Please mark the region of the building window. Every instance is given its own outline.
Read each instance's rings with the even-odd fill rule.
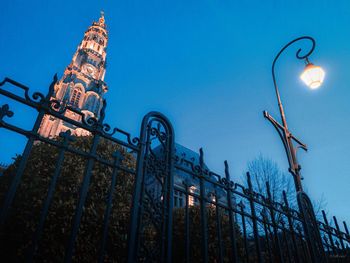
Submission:
[[[185,206],[184,201],[184,193],[180,192],[181,191],[174,190],[174,207],[181,207]]]
[[[198,199],[194,196],[193,196],[196,191],[196,187],[195,186],[191,186],[189,189],[190,196],[189,194],[188,198],[189,206],[193,206],[197,204],[198,204]]]
[[[70,102],[72,106],[78,107],[79,106],[79,102],[81,97],[81,91],[76,89],[74,89],[72,94]]]

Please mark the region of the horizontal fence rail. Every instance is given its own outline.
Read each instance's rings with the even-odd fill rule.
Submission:
[[[0,131],[6,131],[27,138],[23,153],[14,158],[13,163],[1,166],[0,175],[0,190],[1,212],[0,216],[1,258],[8,261],[101,262],[298,262],[317,262],[310,246],[310,235],[305,229],[305,216],[292,203],[286,192],[281,191],[282,201],[275,201],[268,183],[264,186],[264,193],[255,192],[253,183],[248,172],[244,183],[231,181],[228,163],[224,162],[224,177],[212,171],[205,165],[203,149],[194,155],[180,150],[180,146],[175,144],[175,133],[169,120],[160,113],[152,112],[146,115],[142,123],[139,137],[132,137],[130,133],[104,123],[106,104],[105,100],[98,119],[88,117],[77,108],[54,99],[53,92],[57,77],[55,76],[47,95],[36,92],[31,95],[28,87],[7,78],[0,83]],[[329,218],[324,211],[317,222],[317,233],[321,238],[321,246],[327,262],[350,262],[350,234],[345,222],[339,223],[336,217]],[[40,125],[47,114],[88,132],[90,136],[80,137],[73,136],[71,130],[62,131],[57,138],[42,137],[39,132]],[[36,117],[31,129],[26,129],[12,120],[16,117],[16,103],[36,111]],[[67,110],[81,116],[81,122],[65,117]]]

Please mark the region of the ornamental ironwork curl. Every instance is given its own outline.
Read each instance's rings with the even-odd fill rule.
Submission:
[[[33,101],[38,102],[44,102],[46,99],[44,95],[42,93],[38,92],[34,92],[32,95],[32,97]]]
[[[10,110],[10,108],[8,104],[4,104],[0,109],[0,121],[2,122],[4,117],[9,117],[9,118],[13,117],[14,113],[14,112]]]
[[[221,178],[220,181],[221,184],[227,188],[231,190],[235,190],[236,188],[236,186],[234,182],[230,180],[228,180],[225,178]]]
[[[49,103],[49,108],[56,111],[56,112],[61,114],[64,112],[61,112],[61,108],[62,104],[61,101],[60,101],[56,99],[51,99]]]
[[[164,143],[166,142],[167,138],[167,134],[163,131],[161,131],[161,126],[159,122],[157,125],[157,127],[150,127],[150,131],[149,132],[152,137],[153,135],[155,140],[156,139],[164,146],[165,146]]]
[[[103,124],[102,126],[102,130],[105,134],[109,136],[113,136],[118,130],[117,128],[113,128],[113,130],[109,124]]]
[[[79,116],[81,112],[82,120],[82,122],[86,125],[92,127],[97,127],[98,121],[96,118],[91,116],[87,114],[83,114],[82,112],[74,111],[74,112],[79,114]]]

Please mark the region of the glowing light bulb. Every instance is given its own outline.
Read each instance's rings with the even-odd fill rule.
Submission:
[[[305,67],[304,71],[303,72],[300,77],[303,82],[309,87],[312,89],[316,89],[320,87],[322,84],[325,76],[325,72],[320,66],[316,66],[311,63],[308,63]]]

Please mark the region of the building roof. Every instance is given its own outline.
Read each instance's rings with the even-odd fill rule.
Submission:
[[[175,143],[175,153],[178,157],[187,161],[191,163],[195,166],[200,166],[200,157],[199,153],[192,150],[184,146],[177,143]],[[188,167],[188,163],[186,162],[181,162],[179,163],[181,166],[185,166]],[[203,163],[203,169],[209,169],[205,163]]]

